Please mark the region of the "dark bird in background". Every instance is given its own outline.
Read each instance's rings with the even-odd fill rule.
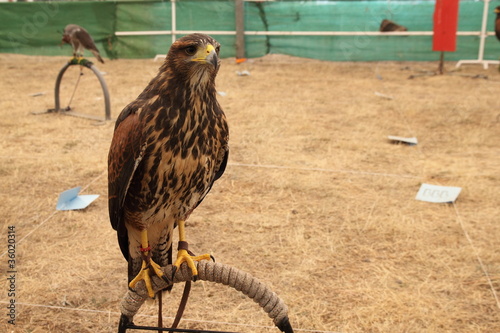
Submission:
[[[228,157],[228,127],[225,116],[216,98],[215,80],[220,64],[218,56],[220,44],[209,36],[201,34],[193,34],[181,38],[173,43],[159,72],[137,98],[123,109],[117,120],[108,158],[109,212],[112,227],[116,230],[121,251],[128,262],[128,282],[132,289],[139,280],[144,280],[150,297],[155,297],[150,282],[152,274],[162,277],[163,273],[159,268],[172,263],[172,241],[174,228],[179,227],[179,245],[174,265],[178,268],[183,262],[187,262],[196,281],[197,271],[193,261],[211,259],[211,255],[194,256],[189,252],[184,229],[185,221],[206,196],[213,184],[224,172]]]
[[[396,23],[392,21],[385,19],[381,22],[380,28],[380,32],[386,32],[401,31],[405,31],[409,30],[407,28]]]
[[[500,41],[500,6],[497,6],[494,11],[497,15],[495,21],[495,34],[498,40]]]
[[[91,36],[83,27],[74,24],[70,24],[65,27],[62,38],[62,43],[67,43],[72,45],[73,51],[73,56],[76,58],[82,58],[83,56],[84,49],[86,49],[93,53],[93,55],[97,58],[99,62],[104,63],[104,62]]]

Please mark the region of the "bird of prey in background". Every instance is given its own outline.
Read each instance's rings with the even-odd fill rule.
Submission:
[[[495,22],[495,34],[498,40],[500,41],[500,6],[497,6],[494,11],[497,14]]]
[[[383,19],[381,23],[380,28],[379,27],[380,32],[386,32],[403,31],[407,31],[408,29],[404,26],[402,26],[394,22],[387,19]]]
[[[188,250],[184,228],[185,221],[206,196],[215,181],[221,177],[226,167],[228,156],[228,127],[225,116],[216,98],[215,80],[219,67],[219,43],[209,36],[201,34],[193,34],[181,38],[173,43],[157,75],[137,98],[123,109],[116,122],[108,159],[109,210],[111,225],[116,230],[121,251],[128,262],[128,282],[132,289],[139,280],[144,280],[150,297],[155,297],[151,284],[152,274],[162,277],[163,273],[159,268],[172,263],[172,241],[174,228],[179,227],[179,245],[174,266],[178,267],[186,261],[193,272],[193,281],[198,276],[194,261],[210,259],[211,255],[194,256]]]
[[[92,38],[88,32],[82,27],[74,24],[70,24],[65,27],[63,34],[62,41],[64,43],[71,44],[73,49],[73,56],[76,58],[82,58],[83,56],[84,49],[87,49],[92,52],[99,62],[104,63],[104,62]]]

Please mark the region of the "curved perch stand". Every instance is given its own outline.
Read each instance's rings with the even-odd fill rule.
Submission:
[[[79,65],[88,68],[95,74],[99,81],[103,92],[104,97],[105,109],[105,116],[104,120],[111,120],[110,101],[110,97],[108,89],[105,81],[100,71],[94,66],[92,62],[86,59],[81,59],[73,58],[67,63],[63,66],[58,75],[56,80],[55,89],[55,109],[49,109],[48,112],[59,112],[64,111],[68,115],[102,121],[104,119],[90,115],[83,114],[74,112],[66,108],[61,108],[60,103],[60,85],[64,74],[69,67],[75,65]]]
[[[226,265],[209,261],[196,262],[200,280],[224,284],[240,291],[251,299],[258,303],[273,321],[276,326],[283,332],[288,333],[294,333],[288,318],[288,311],[287,307],[279,297],[266,286],[254,277],[247,273]],[[148,296],[144,281],[140,281],[134,290],[129,290],[125,295],[121,303],[121,314],[118,333],[124,333],[128,325],[132,325],[133,318]],[[153,289],[155,293],[168,287],[175,283],[183,282],[191,280],[191,271],[186,264],[182,264],[180,268],[176,271],[173,281],[168,282],[161,279],[156,276],[152,276],[152,281]],[[173,266],[169,265],[162,268],[164,276],[171,277],[173,272]]]

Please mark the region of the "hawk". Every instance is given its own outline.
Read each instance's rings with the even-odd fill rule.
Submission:
[[[407,31],[407,28],[396,23],[387,19],[383,19],[381,23],[380,28],[379,27],[380,32],[386,32],[403,31]]]
[[[88,32],[82,27],[74,24],[70,24],[65,27],[63,34],[62,43],[67,43],[72,45],[73,51],[73,56],[76,58],[82,58],[83,56],[84,49],[91,51],[96,58],[97,58],[99,62],[104,63],[104,61],[100,55],[99,51],[96,46],[92,38]]]
[[[498,40],[500,41],[500,6],[497,6],[494,11],[497,15],[495,21],[495,34]]]
[[[202,201],[210,190],[214,182],[221,177],[225,170],[228,158],[228,127],[225,116],[216,98],[215,79],[220,65],[219,54],[220,44],[209,36],[202,34],[192,34],[181,38],[173,43],[157,75],[137,98],[123,109],[116,122],[108,158],[109,215],[112,227],[116,230],[121,251],[128,262],[128,275],[129,287],[133,288],[139,280],[144,280],[150,297],[155,297],[151,284],[151,275],[163,276],[161,267],[172,263],[172,241],[174,228],[179,227],[179,245],[174,266],[178,267],[186,261],[193,272],[193,281],[198,277],[194,261],[210,259],[211,255],[193,256],[188,250],[184,226],[191,213]]]

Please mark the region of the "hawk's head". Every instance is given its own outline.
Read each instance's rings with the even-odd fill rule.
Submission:
[[[71,43],[71,39],[69,35],[65,34],[63,34],[61,42],[62,44],[66,43],[69,44]]]
[[[219,57],[220,44],[210,36],[197,33],[182,37],[173,43],[167,55],[166,60],[167,68],[171,71],[174,76],[183,76],[186,80],[192,84],[200,84],[213,82],[218,71],[220,62]]]

